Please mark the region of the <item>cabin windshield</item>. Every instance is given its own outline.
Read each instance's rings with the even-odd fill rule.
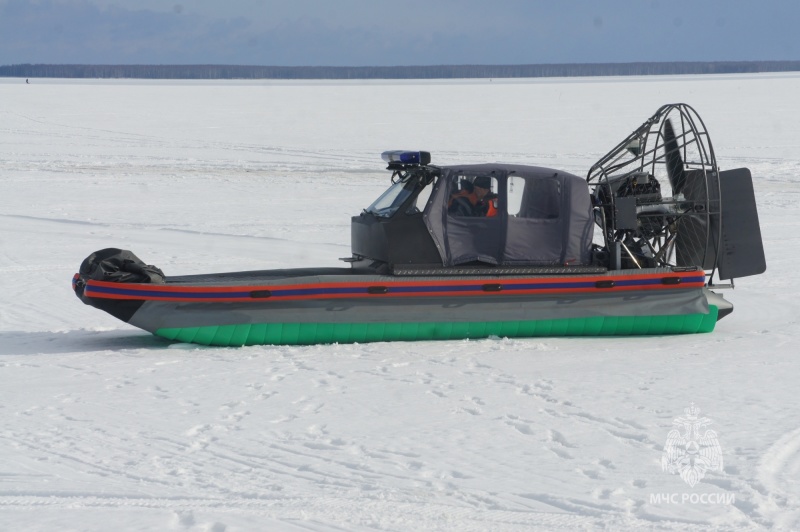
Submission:
[[[378,217],[390,217],[398,210],[414,191],[417,180],[409,177],[395,183],[367,208],[366,211]]]

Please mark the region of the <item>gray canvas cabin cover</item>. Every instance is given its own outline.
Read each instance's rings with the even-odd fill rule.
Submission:
[[[591,261],[592,223],[592,207],[586,180],[565,172],[546,168],[515,165],[484,165],[441,167],[442,175],[436,184],[424,213],[424,220],[438,248],[444,266],[453,266],[477,261],[497,265],[531,265],[542,266],[565,265],[573,266],[588,265]],[[491,176],[497,197],[497,215],[490,217],[457,216],[448,213],[449,199],[459,192],[459,186],[480,176]]]

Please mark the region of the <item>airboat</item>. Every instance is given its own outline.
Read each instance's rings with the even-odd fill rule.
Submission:
[[[146,264],[129,251],[113,248],[97,251],[84,260],[71,284],[80,300],[139,328],[170,340],[217,346],[465,339],[497,337],[655,335],[713,332],[717,321],[731,313],[734,307],[718,292],[734,287],[734,279],[764,273],[766,266],[751,174],[747,168],[720,171],[706,127],[694,109],[684,103],[664,106],[590,168],[585,178],[552,168],[507,164],[433,165],[430,153],[422,151],[387,151],[382,155],[391,173],[391,185],[375,202],[351,219],[351,255],[342,268],[301,268],[167,277],[159,268]]]

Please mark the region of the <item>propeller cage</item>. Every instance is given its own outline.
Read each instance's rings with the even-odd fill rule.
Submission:
[[[720,179],[713,148],[706,128],[696,111],[686,104],[670,104],[664,106],[591,167],[586,178],[593,197],[595,221],[603,244],[599,260],[613,269],[659,267],[701,267],[708,271],[716,267],[721,231]]]

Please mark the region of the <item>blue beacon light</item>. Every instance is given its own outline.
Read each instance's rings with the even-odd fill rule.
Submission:
[[[416,151],[394,150],[386,151],[381,154],[383,160],[388,163],[396,163],[412,165],[426,165],[430,163],[431,159],[430,153],[425,151]]]

